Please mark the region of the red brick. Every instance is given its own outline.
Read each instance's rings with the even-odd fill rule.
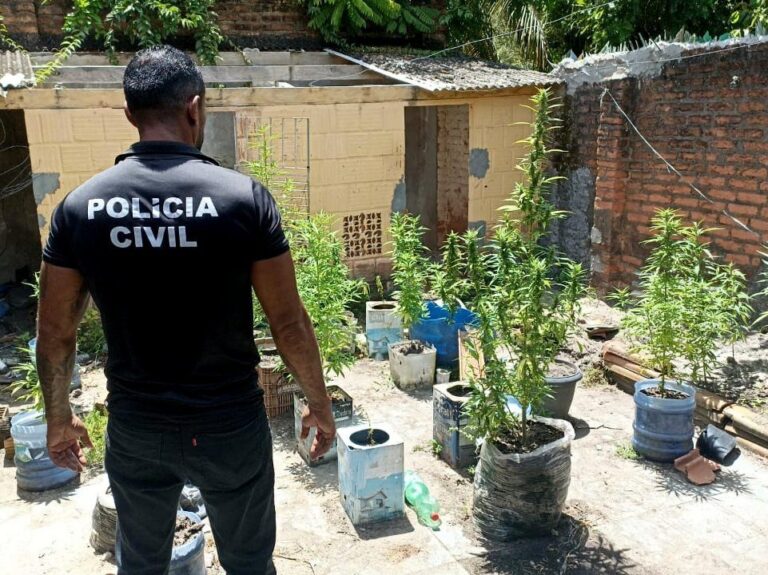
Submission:
[[[737,200],[740,202],[753,205],[763,207],[766,203],[766,195],[762,194],[755,193],[739,192],[737,195]]]

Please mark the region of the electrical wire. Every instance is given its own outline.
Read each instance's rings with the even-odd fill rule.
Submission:
[[[678,176],[682,182],[689,186],[700,198],[712,205],[718,204],[713,200],[683,174],[662,155],[651,143],[648,139],[638,128],[629,116],[620,105],[609,89],[606,87],[600,97],[601,104],[606,94],[610,97],[614,105],[640,139],[650,150],[655,156],[665,164],[668,170]],[[761,242],[761,236],[737,218],[731,214],[725,208],[718,211],[731,220],[742,229],[756,236]]]

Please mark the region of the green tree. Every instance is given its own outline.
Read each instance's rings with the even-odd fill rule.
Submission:
[[[302,0],[306,6],[310,28],[317,30],[326,41],[341,44],[358,35],[364,30],[371,28],[377,28],[389,34],[404,36],[410,33],[430,33],[434,31],[439,12],[431,7],[414,4],[409,0]]]
[[[104,50],[114,59],[117,42],[121,40],[142,48],[159,44],[183,32],[191,34],[195,39],[196,51],[201,63],[211,65],[217,61],[219,44],[224,40],[217,23],[217,15],[212,10],[215,0],[154,0],[143,2],[132,0],[74,0],[72,9],[65,17],[63,28],[64,38],[53,60],[36,73],[38,81],[45,81],[73,54],[80,49],[89,37],[101,43]]]

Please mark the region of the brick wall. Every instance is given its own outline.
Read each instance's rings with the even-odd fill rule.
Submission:
[[[653,77],[619,79],[580,87],[570,96],[571,169],[581,166],[594,176],[594,209],[592,239],[593,284],[602,292],[634,282],[636,272],[648,253],[641,242],[649,236],[649,220],[658,208],[675,207],[689,220],[702,221],[706,226],[720,228],[711,233],[713,250],[736,264],[754,281],[762,262],[757,252],[768,239],[768,85],[764,80],[768,61],[768,43],[763,43],[719,53],[712,49],[706,55],[669,62]],[[704,200],[663,164],[629,127],[608,95],[601,97],[606,87],[661,155],[713,200],[713,204]],[[760,235],[749,233],[722,213],[725,209]]]
[[[296,0],[219,0],[213,8],[218,15],[219,24],[224,35],[241,45],[258,47],[264,49],[315,48],[318,42],[316,33],[308,29],[305,8]],[[51,0],[43,5],[43,0],[4,0],[0,5],[0,11],[11,36],[18,39],[30,49],[53,48],[61,38],[61,31],[65,16],[71,8],[72,0]]]
[[[464,106],[440,106],[437,110],[437,223],[436,237],[437,246],[441,246],[451,231],[459,233],[466,231],[468,224],[469,194],[469,107]]]

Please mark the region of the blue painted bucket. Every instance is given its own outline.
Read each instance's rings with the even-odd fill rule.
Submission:
[[[693,446],[695,398],[696,391],[694,387],[680,382],[669,381],[665,383],[666,389],[681,392],[688,395],[685,399],[670,399],[647,396],[643,390],[659,386],[659,379],[639,380],[635,385],[634,399],[635,403],[635,420],[633,426],[634,432],[631,444],[637,452],[649,459],[664,462],[672,461],[676,458],[689,452]]]
[[[410,338],[432,344],[437,350],[437,366],[451,370],[458,367],[458,332],[475,323],[477,318],[475,314],[466,308],[459,308],[452,316],[447,308],[433,301],[427,301],[427,313],[425,317],[415,322],[410,330]]]

